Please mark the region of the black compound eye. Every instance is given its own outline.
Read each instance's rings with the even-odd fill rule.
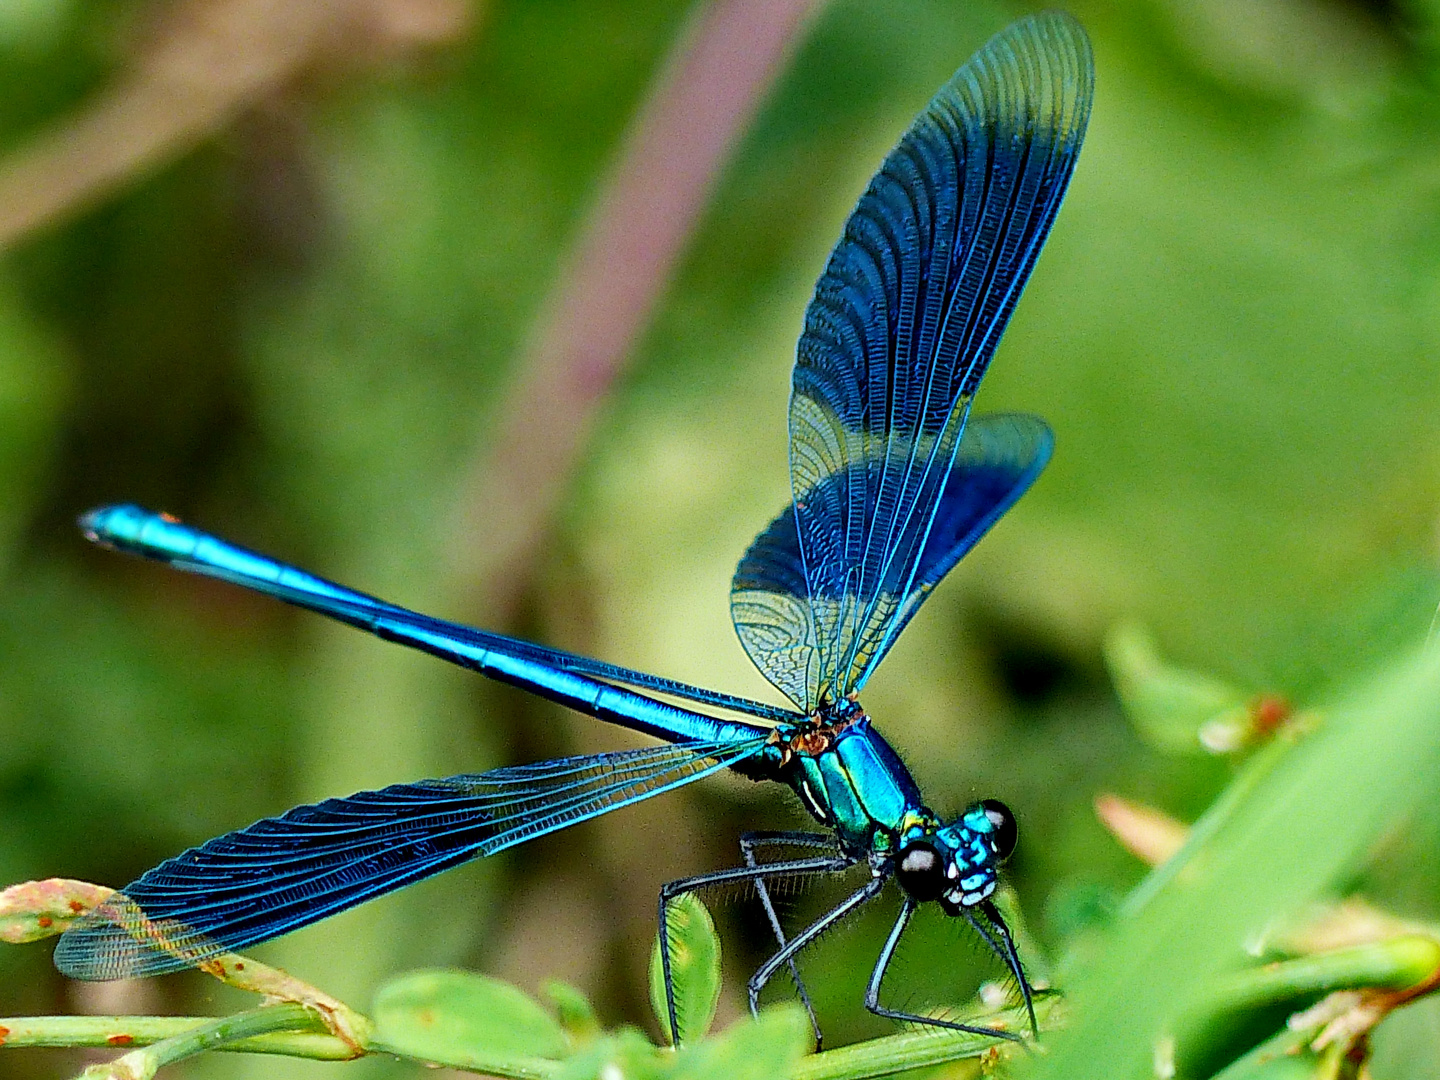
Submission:
[[[919,901],[928,901],[938,899],[945,890],[947,882],[943,861],[935,847],[925,841],[918,841],[901,848],[896,869],[896,877],[900,885],[910,896]]]
[[[983,800],[980,805],[992,826],[991,836],[998,858],[1003,861],[1013,853],[1018,841],[1018,825],[1013,814],[1003,803],[993,800]]]

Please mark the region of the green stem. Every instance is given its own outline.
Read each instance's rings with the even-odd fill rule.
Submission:
[[[174,1039],[217,1022],[213,1017],[93,1016],[38,1016],[30,1017],[0,1018],[0,1046],[65,1048],[82,1047],[148,1047],[167,1039]],[[317,1031],[296,1031],[276,1030],[248,1036],[213,1048],[227,1051],[276,1054],[320,1060],[342,1060],[355,1056],[353,1049],[334,1036]],[[281,1026],[316,1027],[316,1018],[305,1009],[303,1022]]]
[[[142,1066],[152,1072],[162,1065],[204,1050],[273,1054],[313,1060],[340,1061],[357,1057],[356,1051],[340,1039],[319,1029],[321,1024],[313,1012],[295,1003],[282,1003],[223,1018],[127,1016],[51,1016],[0,1018],[0,1046],[66,1048],[83,1047],[148,1048]],[[426,1062],[516,1080],[545,1080],[557,1071],[561,1063],[544,1059],[499,1057],[478,1051],[471,1054]],[[369,1039],[362,1052],[389,1054],[413,1059],[413,1055]]]
[[[992,1047],[1012,1045],[1008,1040],[971,1033],[930,1029],[909,1031],[819,1053],[802,1059],[789,1073],[788,1080],[864,1080],[892,1075],[912,1069],[955,1062],[965,1058],[974,1058]],[[1029,1021],[1023,1010],[1008,1010],[973,1020],[978,1024],[1003,1025],[1007,1031],[1025,1030]],[[1037,1018],[1044,1022],[1058,1001],[1058,996],[1048,996],[1035,1002]]]
[[[1405,935],[1376,943],[1354,946],[1268,964],[1234,973],[1220,980],[1204,1000],[1201,1010],[1210,1014],[1239,1011],[1313,994],[1353,988],[1404,990],[1428,981],[1440,967],[1440,942],[1421,935]]]
[[[159,1068],[207,1050],[218,1049],[245,1039],[282,1031],[312,1029],[318,1024],[315,1015],[303,1006],[292,1003],[279,1003],[211,1020],[132,1052],[112,1062],[85,1070],[85,1077],[122,1076],[140,1078],[151,1078]],[[347,1056],[357,1056],[352,1050]]]
[[[1174,1058],[1179,1074],[1208,1073],[1207,1065],[1228,1052],[1226,1047],[1240,1036],[1247,1016],[1271,1006],[1297,1007],[1303,1002],[1338,990],[1358,989],[1402,991],[1428,984],[1440,968],[1440,942],[1421,935],[1406,935],[1376,943],[1350,947],[1255,967],[1225,976],[1196,1005],[1186,1010],[1176,1022]],[[1240,1061],[1252,1061],[1238,1072],[1265,1064],[1267,1049],[1246,1054]]]

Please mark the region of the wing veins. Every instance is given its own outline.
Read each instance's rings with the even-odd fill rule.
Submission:
[[[329,840],[279,860],[291,867],[278,874],[275,853],[295,839],[294,828],[310,822],[270,818],[179,856],[128,888],[140,899],[120,895],[110,920],[101,914],[66,935],[72,945],[68,969],[77,974],[154,973],[191,966],[197,959],[274,937],[465,861],[693,782],[755,753],[765,742],[764,738],[743,743],[677,744],[589,759],[590,776],[575,780],[582,759],[567,759],[556,775],[568,778],[562,787],[523,789],[518,811],[493,820],[486,813],[505,801],[487,792],[467,801],[464,786],[488,775],[479,773],[364,793],[299,809],[349,816],[347,841]],[[172,949],[151,944],[143,925],[153,918]],[[427,805],[425,784],[444,794],[440,807]],[[265,872],[263,884],[228,877]],[[420,804],[410,816],[392,817],[410,803]],[[557,789],[571,794],[557,803],[549,799]],[[188,904],[193,896],[205,896],[206,903]],[[477,833],[475,841],[464,841],[466,832]]]

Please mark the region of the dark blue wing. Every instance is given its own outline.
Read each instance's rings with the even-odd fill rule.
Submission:
[[[855,680],[858,689],[934,587],[1033,483],[1050,459],[1054,437],[1043,419],[1021,414],[978,416],[966,426],[916,569],[910,591],[891,619],[888,636],[872,651],[869,668]],[[756,540],[739,564],[732,586],[732,618],[747,652],[781,690],[797,702],[817,693],[820,663],[810,613],[809,595],[793,506],[785,510]]]
[[[820,684],[820,654],[817,648],[810,598],[792,503],[754,541],[737,566],[731,587],[731,616],[736,632],[752,661],[782,693],[804,709],[818,699]]]
[[[746,743],[679,743],[399,785],[301,807],[207,842],[155,867],[63,935],[55,953],[55,965],[69,977],[94,980],[149,976],[184,969],[210,957],[263,942],[462,863],[692,782],[758,753],[766,743],[763,735]]]
[[[760,620],[751,602],[744,617],[776,636],[755,657],[767,676],[806,710],[857,688],[890,638],[913,589],[976,388],[1054,219],[1077,157],[1090,110],[1094,66],[1081,26],[1065,14],[1051,13],[1020,20],[991,40],[945,85],[887,158],[853,213],[816,289],[798,348],[790,410],[792,493],[809,618],[792,611],[794,592],[779,591]]]
[[[965,428],[956,458],[937,506],[930,531],[918,562],[910,591],[891,620],[887,634],[874,651],[867,668],[857,677],[855,688],[861,688],[899,634],[937,584],[1034,483],[1049,462],[1054,447],[1054,434],[1042,418],[1026,414],[995,414],[975,417]]]

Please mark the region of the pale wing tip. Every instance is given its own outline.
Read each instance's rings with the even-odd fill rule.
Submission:
[[[994,89],[987,96],[995,105],[1013,109],[1018,100],[1030,102],[1022,111],[1028,124],[1051,130],[1061,140],[1079,142],[1088,123],[1094,91],[1094,58],[1089,36],[1080,22],[1067,12],[1052,10],[1022,17],[996,33],[956,75],[957,81],[972,71],[984,82],[986,72]]]
[[[176,957],[151,949],[114,924],[98,920],[89,926],[84,923],[62,934],[53,954],[53,964],[62,975],[75,980],[97,982],[146,977],[183,969],[190,965]]]
[[[1074,68],[1077,73],[1093,72],[1093,50],[1088,34],[1077,18],[1062,10],[1048,10],[1022,17],[997,33],[991,40],[991,45],[1004,41],[1024,42],[1027,49],[1058,60]]]
[[[207,936],[173,919],[152,920],[131,897],[117,892],[60,937],[53,955],[53,964],[64,976],[83,981],[106,981],[154,976],[184,970],[227,950]]]

